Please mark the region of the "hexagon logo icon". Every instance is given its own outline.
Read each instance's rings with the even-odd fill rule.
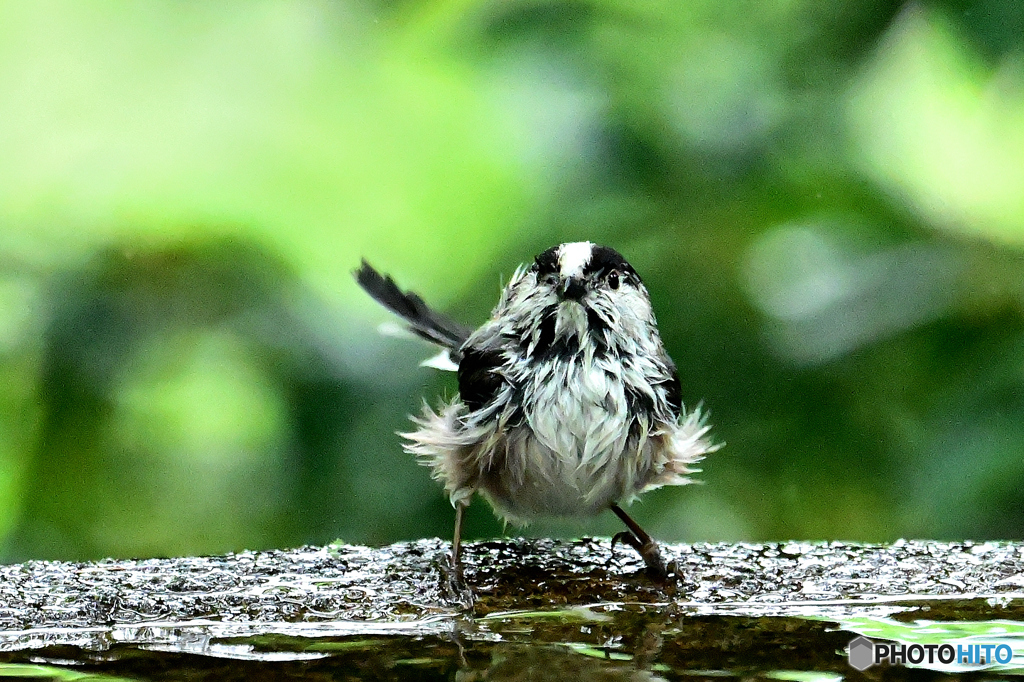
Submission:
[[[872,641],[862,635],[850,641],[848,648],[848,659],[850,666],[862,672],[874,664],[874,645]]]

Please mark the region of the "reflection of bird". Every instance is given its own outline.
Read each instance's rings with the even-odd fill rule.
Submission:
[[[677,373],[663,346],[647,292],[637,273],[615,250],[585,242],[563,244],[541,253],[530,267],[521,266],[508,282],[489,320],[474,332],[429,309],[418,295],[403,291],[364,261],[356,274],[359,284],[376,300],[404,319],[413,332],[445,348],[458,366],[459,395],[437,413],[426,406],[414,432],[406,434],[406,450],[419,456],[444,485],[456,510],[452,560],[455,581],[460,581],[460,540],[463,512],[476,491],[483,495],[500,516],[516,524],[546,516],[590,516],[610,508],[630,529],[615,536],[639,551],[653,579],[666,580],[667,570],[655,541],[618,505],[649,489],[689,483],[690,465],[718,447],[705,438],[708,430],[698,411],[683,410]]]
[[[597,682],[667,682],[664,678],[639,665],[634,661],[584,655],[563,645],[497,643],[489,646],[477,646],[477,650],[490,648],[490,655],[486,670],[478,668],[469,663],[456,674],[456,679],[462,682],[518,682],[528,680],[532,682],[563,682],[567,680],[585,680]]]

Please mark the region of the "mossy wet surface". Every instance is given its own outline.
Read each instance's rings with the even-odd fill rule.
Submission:
[[[341,545],[210,557],[81,563],[33,562],[0,568],[0,676],[75,678],[83,674],[135,679],[454,679],[465,680],[586,679],[628,680],[734,676],[805,680],[870,677],[922,678],[951,671],[879,667],[860,674],[848,665],[842,650],[856,634],[911,641],[929,637],[995,637],[1024,643],[1024,546],[1010,543],[950,543],[902,542],[886,546],[807,543],[667,546],[664,553],[677,564],[681,577],[668,587],[654,585],[643,575],[641,561],[622,547],[613,552],[607,540],[516,540],[470,544],[466,554],[466,579],[478,597],[471,609],[446,598],[443,588],[447,543],[431,540],[374,549]],[[1006,667],[985,672],[987,679],[1012,672]]]

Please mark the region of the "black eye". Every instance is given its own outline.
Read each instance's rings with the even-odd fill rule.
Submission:
[[[543,283],[552,286],[556,285],[558,281],[557,275],[553,274],[546,274],[540,278]]]
[[[614,290],[619,288],[620,282],[620,276],[617,271],[613,270],[608,274],[607,279],[608,284],[610,288]]]

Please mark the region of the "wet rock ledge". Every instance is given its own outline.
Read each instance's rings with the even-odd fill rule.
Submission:
[[[566,541],[516,539],[468,544],[465,575],[477,598],[472,616],[512,610],[581,606],[601,602],[678,604],[691,610],[739,608],[749,613],[844,602],[960,598],[1010,599],[1024,593],[1024,543],[899,541],[891,545],[803,543],[666,545],[662,550],[680,569],[680,578],[666,589],[649,583],[632,551],[620,546],[613,552],[607,538]],[[222,556],[67,563],[37,561],[0,567],[0,630],[10,633],[37,628],[104,628],[134,624],[214,621],[218,623],[368,621],[399,623],[464,614],[467,608],[444,597],[442,569],[449,545],[437,539],[372,548],[339,544],[286,550],[244,552]]]

